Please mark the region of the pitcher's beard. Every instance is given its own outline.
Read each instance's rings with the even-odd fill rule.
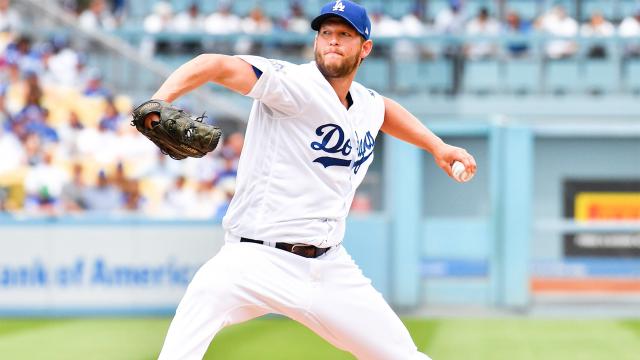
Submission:
[[[315,51],[315,60],[318,67],[320,71],[325,78],[338,78],[345,77],[356,71],[357,68],[360,62],[360,60],[357,54],[349,58],[345,58],[343,62],[338,65],[333,65],[327,66],[324,61],[324,58],[320,55],[319,51]]]

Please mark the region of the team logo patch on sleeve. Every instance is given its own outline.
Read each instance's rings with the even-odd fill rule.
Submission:
[[[269,60],[269,61],[271,64],[275,72],[280,72],[285,68],[284,64],[276,60],[270,59]]]

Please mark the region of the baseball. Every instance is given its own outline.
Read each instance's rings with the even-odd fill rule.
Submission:
[[[455,161],[452,166],[452,170],[453,176],[457,181],[462,182],[466,182],[472,179],[474,175],[473,173],[470,173],[466,171],[465,167],[461,162],[457,161]]]

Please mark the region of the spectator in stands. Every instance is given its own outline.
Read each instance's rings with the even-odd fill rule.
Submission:
[[[82,28],[88,31],[105,30],[112,30],[116,28],[116,21],[111,14],[106,6],[105,0],[91,0],[89,7],[81,13],[78,19],[78,25]]]
[[[178,162],[174,161],[170,158],[162,153],[158,150],[156,153],[156,163],[154,167],[148,172],[144,174],[145,177],[151,179],[156,179],[160,182],[165,182],[167,187],[171,184],[176,177],[182,176],[183,172],[184,162]]]
[[[8,65],[14,65],[18,71],[17,75],[28,73],[37,73],[43,66],[39,54],[32,49],[32,40],[27,36],[20,36],[8,46],[4,53],[4,58]],[[17,76],[12,76],[12,80],[17,80]]]
[[[28,134],[25,130],[25,134],[24,138],[20,138],[25,151],[26,159],[26,164],[30,166],[34,166],[42,162],[43,155],[42,146],[42,142],[38,135],[34,133]]]
[[[500,30],[500,25],[498,21],[489,16],[489,10],[485,7],[481,7],[476,17],[469,21],[466,26],[466,34],[472,36],[482,36],[493,37],[498,35]],[[465,51],[467,58],[474,60],[490,58],[497,56],[497,46],[494,41],[482,40],[473,40],[468,44],[466,46]]]
[[[578,35],[578,24],[576,20],[568,16],[564,7],[558,5],[553,7],[550,11],[539,18],[536,22],[536,26],[542,31],[555,37],[572,37]],[[546,55],[552,59],[559,59],[571,57],[577,52],[578,47],[575,41],[562,39],[548,41],[546,48]]]
[[[26,123],[26,129],[28,133],[33,133],[38,135],[44,144],[52,143],[56,143],[60,140],[56,129],[49,124],[50,113],[47,108],[43,108],[42,111],[43,112],[41,121],[34,121]]]
[[[207,33],[215,35],[236,34],[241,32],[241,21],[239,17],[232,12],[232,3],[225,1],[220,3],[218,10],[208,16],[205,20],[204,26]],[[233,45],[227,41],[212,40],[208,40],[204,42],[205,51],[208,51],[218,53],[232,53],[233,49]]]
[[[179,13],[175,16],[172,22],[172,27],[175,32],[180,33],[195,33],[204,31],[204,25],[205,17],[201,14],[200,9],[197,3],[193,2],[188,8],[187,10]],[[186,39],[179,44],[179,51],[185,53],[198,53],[202,52],[201,39]]]
[[[22,24],[22,19],[19,13],[15,9],[11,8],[11,0],[0,0],[0,32],[9,32],[16,33],[21,28]]]
[[[422,37],[428,30],[425,24],[422,20],[424,16],[423,13],[423,8],[417,5],[413,7],[412,11],[407,13],[400,19],[401,33],[410,37]],[[434,51],[429,48],[428,46],[421,43],[417,43],[406,39],[402,39],[396,43],[394,52],[397,53],[399,58],[415,60],[419,58],[434,58]]]
[[[223,166],[217,173],[214,179],[214,185],[219,186],[223,183],[229,179],[235,179],[237,175],[237,159],[231,154],[227,152],[223,151],[221,154],[223,162]]]
[[[633,15],[625,17],[619,26],[618,30],[619,36],[630,39],[636,38],[636,41],[632,42],[627,42],[625,48],[625,57],[640,57],[640,44],[637,40],[640,36],[640,4],[635,10]]]
[[[119,190],[124,192],[126,187],[129,180],[125,173],[123,162],[119,161],[116,166],[116,170],[109,178],[109,182]]]
[[[224,195],[224,200],[219,204],[214,217],[215,221],[221,223],[223,218],[228,210],[230,203],[235,193],[235,189],[236,183],[234,178],[229,177],[223,181],[219,182],[216,186],[221,190]]]
[[[371,31],[373,35],[378,38],[389,37],[395,37],[403,35],[402,25],[397,21],[383,12],[382,8],[380,7],[373,10],[370,18],[371,20]],[[396,42],[378,44],[375,51],[372,52],[372,56],[386,58],[392,56],[396,58],[407,56],[402,50],[403,44],[401,42],[394,41]],[[400,52],[394,51],[400,42]]]
[[[102,75],[98,69],[92,69],[88,77],[88,80],[83,91],[83,95],[90,97],[99,97],[108,98],[112,96],[111,92],[103,83]]]
[[[581,35],[586,38],[606,38],[615,35],[615,29],[611,22],[606,20],[601,12],[594,12],[591,16],[590,21],[582,25],[580,31]],[[596,58],[601,59],[607,57],[607,51],[605,45],[601,43],[590,43],[588,49],[587,56],[590,58]]]
[[[61,151],[64,157],[68,159],[76,158],[79,156],[78,143],[78,139],[84,127],[77,114],[75,111],[70,111],[67,122],[59,125],[57,129],[60,140]]]
[[[1,69],[4,70],[0,72],[0,76],[3,77],[1,81],[7,85],[15,84],[19,82],[21,77],[20,71],[18,63],[14,61],[10,61],[9,57],[7,57],[8,51],[4,51],[0,58],[0,64],[2,64]]]
[[[109,180],[104,170],[101,170],[98,174],[98,178],[95,186],[86,188],[88,189],[83,194],[82,200],[86,206],[88,212],[96,214],[111,214],[121,209],[122,205],[122,193],[115,187],[109,183]]]
[[[400,20],[400,22],[402,29],[402,33],[408,36],[413,36],[415,37],[423,35],[427,30],[425,24],[422,19],[423,19],[423,11],[421,6],[414,6],[411,12],[406,13]]]
[[[123,210],[126,212],[139,214],[144,212],[144,209],[146,201],[140,190],[140,182],[136,179],[129,179],[125,184],[123,191]]]
[[[78,83],[78,66],[79,60],[78,53],[73,49],[69,45],[68,39],[64,36],[56,35],[50,41],[52,52],[46,63],[46,70],[45,78],[47,83],[58,86],[75,87]]]
[[[91,77],[95,70],[88,66],[88,55],[84,52],[77,52],[76,75],[76,82],[73,87],[77,89],[80,89],[86,85],[89,81]]]
[[[291,1],[289,7],[289,14],[280,20],[280,27],[285,31],[297,34],[308,34],[310,27],[310,22],[305,15],[303,7],[301,2],[296,0],[297,1]],[[277,45],[277,48],[284,54],[288,54],[296,56],[301,56],[312,57],[311,52],[311,46],[304,42],[300,43],[282,43]]]
[[[224,184],[229,185],[228,182],[233,181],[235,185],[235,179],[237,175],[237,169],[240,156],[244,141],[244,136],[241,132],[236,132],[231,134],[224,139],[223,145],[219,153],[219,157],[221,161],[217,166],[217,168],[213,177],[213,185],[217,188],[224,189]]]
[[[466,18],[462,0],[449,0],[449,6],[438,12],[434,22],[434,29],[437,33],[444,34],[461,34],[464,30]],[[438,44],[438,48],[437,53],[441,54],[449,60],[453,69],[452,87],[451,91],[454,95],[459,92],[462,84],[462,75],[464,64],[464,60],[463,47],[457,42],[450,42],[448,43]]]
[[[173,22],[173,9],[171,4],[166,1],[160,1],[154,4],[152,12],[143,19],[143,28],[145,33],[150,35],[143,38],[140,48],[142,53],[146,56],[152,56],[156,53],[168,53],[172,45],[167,40],[156,40],[154,34],[172,30]]]
[[[25,209],[30,213],[53,215],[59,211],[60,199],[64,185],[69,181],[69,175],[59,167],[53,164],[53,153],[52,149],[47,149],[43,154],[42,162],[41,162],[30,167],[25,178],[24,183],[26,196]]]
[[[100,120],[99,126],[111,131],[116,132],[121,124],[124,120],[123,116],[121,115],[116,107],[113,97],[108,97],[105,105],[105,109],[103,114]]]
[[[204,22],[205,18],[200,12],[199,5],[195,2],[193,2],[186,11],[181,12],[177,14],[173,20],[172,25],[173,30],[179,33],[199,32],[204,30]]]
[[[224,1],[219,6],[218,11],[211,14],[205,19],[205,32],[212,34],[230,34],[239,33],[241,30],[241,21],[239,17],[232,12],[232,2]]]
[[[37,74],[33,73],[28,73],[25,80],[26,90],[24,105],[13,117],[12,122],[21,124],[27,132],[29,132],[29,128],[37,124],[44,123],[45,119],[45,109],[41,106],[42,102],[43,92],[40,86]]]
[[[241,20],[240,27],[242,32],[246,34],[268,34],[272,32],[273,24],[270,18],[265,15],[262,9],[258,5],[252,9],[247,17]],[[235,53],[257,54],[261,52],[262,46],[262,42],[254,42],[249,38],[244,38],[239,38],[235,48]]]
[[[123,112],[119,112],[123,116],[119,124],[115,133],[118,142],[117,149],[115,156],[116,159],[126,159],[127,163],[130,167],[131,172],[130,174],[136,178],[151,170],[155,165],[158,149],[155,145],[143,136],[140,136],[139,132],[134,127],[130,126],[128,119],[124,118]],[[180,164],[183,162],[175,162]]]
[[[266,34],[271,32],[273,28],[273,24],[270,18],[264,14],[264,12],[261,7],[257,6],[252,9],[247,17],[241,20],[240,26],[242,33],[253,34]]]
[[[449,6],[438,12],[434,22],[434,27],[437,32],[447,34],[458,34],[463,32],[465,27],[466,17],[464,13],[463,4],[462,0],[449,0]]]
[[[163,215],[170,217],[183,217],[192,212],[190,209],[196,205],[196,194],[186,183],[186,178],[183,176],[178,176],[175,180],[172,186],[167,189],[164,196],[164,208]]]
[[[291,1],[290,4],[289,14],[281,22],[281,27],[286,31],[300,34],[304,34],[308,33],[310,28],[310,24],[309,20],[305,15],[303,7],[300,1]]]
[[[173,10],[172,6],[169,2],[165,1],[160,1],[155,3],[153,7],[153,11],[148,15],[147,15],[143,21],[143,28],[146,33],[153,34],[161,32],[166,31],[172,30],[173,18]]]
[[[91,159],[91,161],[105,167],[113,164],[117,161],[119,152],[120,140],[116,133],[109,131],[105,126],[98,126],[98,128],[86,126],[80,133],[77,139],[77,146],[79,155],[84,159]]]
[[[521,36],[528,35],[531,30],[531,23],[522,19],[518,13],[514,11],[509,11],[505,18],[505,23],[503,28],[503,32],[508,35],[517,36]],[[516,40],[512,41],[509,41],[506,45],[507,52],[509,56],[517,58],[527,56],[529,51],[529,43],[525,40]]]
[[[63,186],[61,197],[62,207],[65,213],[78,213],[86,210],[86,205],[84,201],[84,194],[87,190],[87,187],[83,177],[84,168],[81,163],[75,163],[72,168],[72,173],[71,180]]]
[[[220,152],[222,156],[233,160],[233,168],[237,170],[237,166],[244,143],[244,135],[240,132],[233,132],[227,136],[224,140],[224,144]]]
[[[391,37],[400,36],[404,35],[403,30],[401,23],[385,13],[382,8],[378,8],[373,11],[371,15],[371,28],[372,36],[381,37]]]
[[[18,137],[11,132],[7,130],[2,126],[0,126],[0,176],[7,174],[11,174],[26,164],[26,157],[25,150]]]
[[[183,175],[183,162],[173,161],[159,151],[156,152],[156,162],[149,161],[147,162],[154,164],[141,173],[141,177],[145,179],[147,186],[144,190],[151,192],[157,196],[150,196],[149,212],[154,215],[162,215],[164,208],[162,201],[164,201],[164,195],[169,187],[174,183],[176,177]]]
[[[122,22],[125,15],[126,9],[126,2],[129,0],[111,0],[111,12],[113,15],[115,19],[117,24],[120,25]]]
[[[188,215],[190,218],[211,219],[215,217],[217,212],[220,207],[226,200],[226,195],[214,186],[213,181],[200,181],[196,193],[196,198],[194,206],[190,209],[190,213]]]

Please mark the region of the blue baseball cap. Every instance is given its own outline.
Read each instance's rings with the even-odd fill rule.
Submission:
[[[328,18],[337,16],[343,19],[353,26],[360,35],[366,40],[370,39],[371,26],[371,22],[364,7],[348,0],[338,0],[327,3],[323,6],[320,14],[311,23],[311,28],[316,31],[318,31],[323,21]]]

